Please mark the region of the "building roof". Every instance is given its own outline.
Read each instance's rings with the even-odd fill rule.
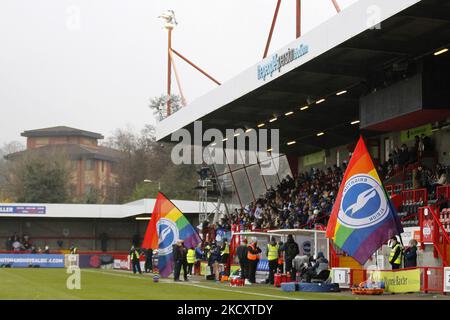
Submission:
[[[75,144],[54,144],[50,145],[46,145],[38,148],[29,149],[22,151],[10,154],[4,157],[9,160],[13,160],[19,158],[24,155],[29,154],[43,154],[62,153],[72,160],[87,159],[92,159],[116,162],[123,158],[125,156],[123,152],[110,148],[102,146],[90,146]]]
[[[79,136],[91,138],[96,139],[104,139],[104,136],[98,133],[83,130],[69,127],[65,126],[55,126],[57,127],[52,127],[32,130],[28,130],[21,133],[21,136],[28,137],[44,137],[65,136]]]
[[[374,6],[374,0],[360,0],[281,49],[241,73],[157,124],[156,129],[157,140],[168,141],[171,134],[183,128],[193,133],[194,121],[202,121],[202,130],[216,128],[223,132],[227,129],[254,128],[260,123],[265,123],[264,129],[280,129],[280,151],[289,154],[304,155],[356,141],[361,133],[359,126],[349,124],[359,118],[360,98],[376,89],[375,83],[383,85],[386,72],[393,71],[393,66],[401,67],[406,61],[412,64],[421,57],[432,54],[435,50],[450,45],[450,5],[448,0],[378,0]],[[274,59],[287,57],[286,62],[280,69],[273,63]],[[278,121],[269,124],[268,120],[278,116]],[[287,146],[287,141],[297,140],[295,145]],[[295,49],[295,60],[288,55]],[[327,134],[322,137],[316,135],[323,130]],[[346,95],[335,94],[346,89]],[[327,98],[323,103],[315,104],[323,98]],[[289,111],[295,111],[293,115],[285,116]],[[365,131],[364,136],[376,133]],[[309,109],[300,111],[307,104]]]
[[[114,218],[118,219],[137,216],[139,215],[152,213],[156,199],[142,199],[136,201],[124,204],[58,204],[36,203],[0,203],[0,219],[3,217],[21,217],[52,218]],[[173,203],[184,213],[199,213],[200,203],[197,201],[173,200]],[[215,208],[215,203],[208,202],[207,205],[208,212],[213,212]]]

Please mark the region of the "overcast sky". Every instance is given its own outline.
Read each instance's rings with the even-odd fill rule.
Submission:
[[[129,126],[137,130],[148,123],[155,124],[152,113],[148,106],[149,98],[163,94],[166,89],[166,61],[167,34],[157,16],[167,9],[174,10],[179,24],[173,35],[173,47],[222,82],[235,76],[261,59],[277,0],[71,0],[1,0],[0,5],[0,104],[2,119],[0,130],[0,146],[12,140],[25,141],[20,135],[21,131],[60,125],[64,125],[101,133],[108,137],[114,129]],[[282,2],[271,48],[271,52],[295,40],[295,0]],[[188,103],[217,86],[178,58],[176,64]],[[336,14],[331,0],[302,0],[302,29],[304,33]],[[359,0],[338,0],[343,9]]]

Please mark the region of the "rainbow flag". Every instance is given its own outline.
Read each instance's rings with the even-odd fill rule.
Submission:
[[[202,241],[197,232],[182,213],[169,199],[159,192],[156,201],[154,209],[144,237],[142,248],[151,249],[158,249],[158,266],[159,272],[162,277],[168,277],[173,270],[174,261],[173,260],[173,246],[179,239],[184,240],[184,244],[186,248],[195,248],[197,244]]]
[[[329,220],[325,237],[332,239],[335,244],[361,264],[365,263],[375,251],[379,249],[385,242],[395,235],[401,234],[403,230],[395,209],[390,200],[377,173],[362,136],[358,142],[344,175]]]

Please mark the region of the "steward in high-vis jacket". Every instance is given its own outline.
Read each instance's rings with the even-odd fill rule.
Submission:
[[[226,238],[224,238],[223,241],[223,243],[221,247],[221,263],[226,264],[228,263],[228,259],[230,252],[230,247],[228,243]]]
[[[394,236],[391,240],[391,251],[389,257],[389,262],[392,266],[392,270],[399,269],[401,265],[402,259],[402,252],[403,250],[401,246],[398,242],[396,237]]]
[[[255,238],[248,247],[248,252],[247,256],[248,264],[248,275],[249,279],[248,279],[250,283],[256,283],[256,276],[257,266],[260,259],[261,250],[257,245],[257,241]]]
[[[192,275],[192,272],[193,266],[196,260],[196,253],[194,249],[193,248],[189,248],[191,249],[188,249],[187,254],[188,274],[188,275]]]
[[[139,274],[143,274],[142,273],[139,260],[140,256],[140,251],[133,246],[132,245],[130,252],[130,261],[131,259],[133,273],[139,272]]]
[[[269,277],[268,281],[270,284],[274,284],[274,274],[276,273],[278,265],[279,253],[279,246],[276,242],[274,238],[272,236],[270,243],[267,244],[267,254],[269,269]]]

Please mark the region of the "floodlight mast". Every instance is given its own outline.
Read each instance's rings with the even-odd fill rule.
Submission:
[[[269,49],[277,19],[281,3],[281,0],[277,0],[277,2],[269,33],[266,43],[265,49],[264,51],[263,58],[266,58],[268,54]],[[296,38],[300,38],[301,36],[301,0],[296,0]],[[341,9],[337,1],[338,0],[331,0],[331,1],[335,8],[337,13],[338,13],[342,10]]]
[[[180,79],[175,66],[173,55],[174,54],[189,64],[218,85],[222,84],[211,76],[180,53],[172,48],[172,31],[178,24],[176,20],[174,10],[168,10],[162,14],[157,18],[164,19],[164,27],[168,32],[168,48],[167,83],[167,100],[166,104],[167,110],[167,116],[171,115],[171,89],[172,67],[173,66],[176,79],[181,98],[182,105],[185,106],[186,102],[181,85]]]
[[[168,31],[168,52],[167,56],[168,56],[167,79],[167,109],[166,113],[168,117],[171,113],[170,99],[171,95],[171,63],[172,65],[171,56],[172,31],[177,24],[178,24],[175,18],[175,14],[173,10],[167,10],[165,13],[161,14],[158,18],[165,20],[164,28]]]

